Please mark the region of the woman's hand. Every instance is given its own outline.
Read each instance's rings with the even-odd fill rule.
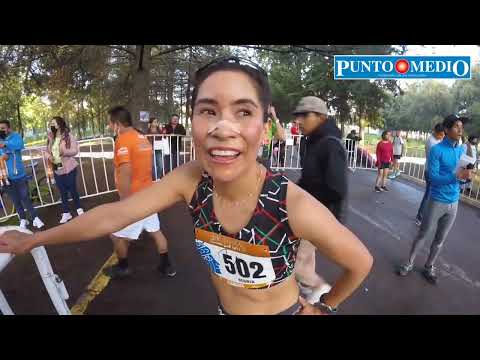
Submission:
[[[278,120],[275,110],[274,106],[272,106],[274,105],[270,106],[270,112],[272,116],[272,117],[275,121]]]
[[[302,306],[301,310],[297,313],[295,314],[298,315],[326,315],[326,314],[316,307],[312,305],[302,297],[300,295],[299,298],[299,302]]]
[[[352,232],[338,222],[328,209],[309,194],[289,181],[287,193],[288,220],[293,232],[297,237],[309,240],[327,259],[340,266],[344,270],[331,289],[326,299],[329,306],[336,308],[358,288],[371,270],[373,259],[368,250]]]

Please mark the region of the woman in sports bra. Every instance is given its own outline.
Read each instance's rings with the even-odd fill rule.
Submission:
[[[351,295],[369,273],[373,260],[368,251],[355,235],[339,223],[326,208],[280,173],[272,173],[256,161],[258,150],[263,142],[264,126],[271,102],[271,95],[266,72],[251,61],[237,58],[227,58],[215,61],[197,71],[192,96],[192,133],[197,159],[174,170],[152,186],[121,201],[99,206],[64,225],[31,235],[15,232],[7,233],[0,238],[0,252],[24,253],[37,246],[97,239],[182,201],[187,203],[193,220],[195,245],[198,252],[209,268],[219,301],[219,314],[326,314],[335,312],[338,305]],[[302,299],[294,276],[295,259],[300,237],[308,239],[324,256],[345,270],[329,292],[314,306]]]

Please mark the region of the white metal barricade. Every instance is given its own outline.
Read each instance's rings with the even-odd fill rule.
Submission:
[[[70,298],[63,282],[58,275],[54,273],[45,248],[42,246],[34,249],[31,252],[43,282],[47,291],[56,310],[59,315],[72,315],[66,302]],[[0,289],[0,312],[6,315],[12,315],[14,314],[5,297]],[[2,253],[0,255],[0,272],[14,259],[14,255],[10,254]],[[3,227],[0,227],[0,237],[4,232],[14,230],[32,234],[29,230],[14,226],[7,226]]]
[[[79,193],[81,199],[100,195],[116,191],[113,178],[113,158],[114,140],[110,137],[104,137],[78,141],[79,147],[79,152],[75,157],[79,165],[77,168],[77,184]],[[28,183],[34,187],[30,189],[35,193],[35,198],[33,204],[35,208],[47,207],[61,203],[59,193],[56,186],[49,181],[47,174],[48,165],[46,159],[46,146],[37,146],[24,149],[22,153],[22,158],[27,174],[31,179]],[[0,197],[0,203],[1,209],[0,216],[0,220],[5,220],[13,216],[16,216],[16,212],[10,199],[5,194],[3,187]]]

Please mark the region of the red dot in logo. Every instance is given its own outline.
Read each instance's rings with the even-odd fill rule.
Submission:
[[[410,66],[408,61],[404,59],[400,59],[396,61],[395,65],[395,69],[398,73],[403,74],[404,74],[407,72],[408,72]]]

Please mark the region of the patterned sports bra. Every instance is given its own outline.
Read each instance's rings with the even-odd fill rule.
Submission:
[[[228,234],[223,228],[216,216],[213,207],[213,195],[212,178],[204,172],[200,181],[189,205],[189,209],[194,223],[196,248],[213,273],[231,285],[252,289],[268,288],[277,285],[286,279],[293,273],[299,240],[293,233],[289,225],[286,207],[286,199],[288,180],[282,173],[273,173],[267,170],[264,184],[253,215],[247,225],[238,234]]]

